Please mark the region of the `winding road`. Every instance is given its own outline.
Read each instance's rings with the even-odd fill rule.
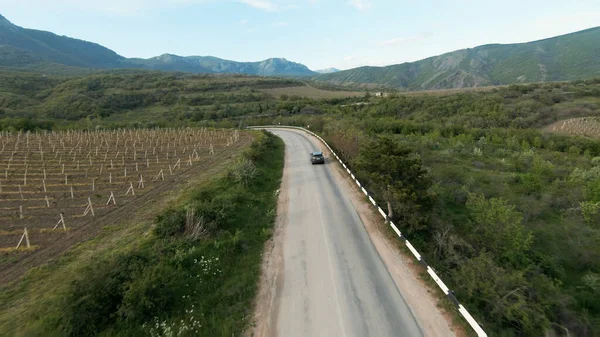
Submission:
[[[350,198],[347,185],[337,182],[333,171],[334,159],[327,157],[325,165],[311,165],[308,153],[325,148],[315,139],[300,131],[279,129],[268,129],[284,140],[286,147],[286,167],[284,175],[287,185],[288,202],[282,236],[283,257],[281,283],[276,300],[275,313],[275,335],[282,337],[307,336],[333,336],[337,337],[366,336],[401,336],[414,337],[423,336],[422,330],[378,254]]]

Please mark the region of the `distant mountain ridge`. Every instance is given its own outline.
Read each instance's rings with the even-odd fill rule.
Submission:
[[[126,65],[127,59],[119,55],[113,51],[98,44],[57,35],[49,32],[22,28],[13,24],[0,14],[0,44],[2,51],[0,59],[0,65],[10,67],[25,63],[24,59],[29,61],[48,62],[78,67],[103,68],[118,68]]]
[[[94,43],[62,36],[49,32],[23,28],[13,24],[0,14],[0,66],[15,68],[38,68],[42,65],[50,66],[54,64],[75,67],[99,69],[131,68],[189,72],[196,73],[237,73],[262,76],[311,76],[317,74],[304,65],[289,61],[283,58],[272,58],[257,62],[241,62],[231,61],[209,56],[193,56],[185,57],[169,54],[165,54],[148,59],[135,58],[131,59],[126,58],[109,49]]]
[[[414,90],[458,88],[508,84],[526,82],[560,81],[594,77],[600,77],[600,27],[597,27],[573,33],[528,43],[510,44],[493,44],[460,50],[414,62],[381,67],[361,67],[329,74],[318,75],[313,79],[336,84],[359,83],[367,83]]]
[[[292,76],[304,76],[317,74],[304,65],[286,60],[285,58],[271,58],[263,61],[253,62],[239,62],[222,59],[210,56],[191,56],[185,57],[169,54],[162,55],[148,59],[130,59],[130,63],[149,69],[186,71],[196,73],[239,73],[251,75],[266,76],[275,76],[279,75]]]

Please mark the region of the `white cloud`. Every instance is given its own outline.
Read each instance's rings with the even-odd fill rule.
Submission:
[[[425,32],[427,33],[422,33],[414,36],[406,37],[395,38],[383,41],[382,44],[385,46],[393,46],[403,44],[405,43],[416,42],[424,40],[434,35],[430,32]]]
[[[366,10],[372,7],[370,0],[350,0],[348,3],[349,5],[354,7],[360,10]]]
[[[248,22],[248,20],[244,20],[246,19],[240,21],[241,26],[242,25],[246,25]]]
[[[283,27],[288,26],[288,23],[283,21],[278,21],[280,22],[275,22],[271,25],[273,26],[276,27]]]
[[[264,10],[269,11],[276,11],[277,7],[272,1],[268,0],[239,0],[239,2],[255,8]]]

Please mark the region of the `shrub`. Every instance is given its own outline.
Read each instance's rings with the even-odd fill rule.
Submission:
[[[162,263],[147,269],[144,273],[128,284],[125,290],[121,305],[118,310],[118,314],[123,320],[142,323],[150,317],[160,316],[164,317],[168,314],[170,309],[174,306],[181,297],[180,291],[186,287],[181,280],[180,272],[168,265]]]
[[[255,164],[250,160],[246,158],[240,158],[233,164],[229,172],[229,177],[235,182],[247,186],[251,180],[257,176],[258,172]]]
[[[155,233],[158,237],[165,238],[171,237],[179,233],[183,232],[185,228],[185,224],[186,216],[183,210],[177,210],[171,209],[164,212],[159,215],[157,220],[157,224],[154,230]]]

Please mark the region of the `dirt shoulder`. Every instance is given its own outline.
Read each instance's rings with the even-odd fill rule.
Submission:
[[[263,253],[263,259],[261,267],[261,273],[257,295],[255,300],[253,316],[251,325],[246,331],[244,337],[252,337],[256,336],[265,337],[275,336],[276,334],[278,301],[277,300],[282,288],[284,266],[283,251],[283,238],[287,223],[287,214],[289,197],[288,194],[288,184],[290,173],[289,165],[285,165],[284,168],[282,182],[279,192],[277,210],[277,216],[272,237],[265,245]],[[287,150],[285,153],[285,162],[287,164],[289,157]]]

